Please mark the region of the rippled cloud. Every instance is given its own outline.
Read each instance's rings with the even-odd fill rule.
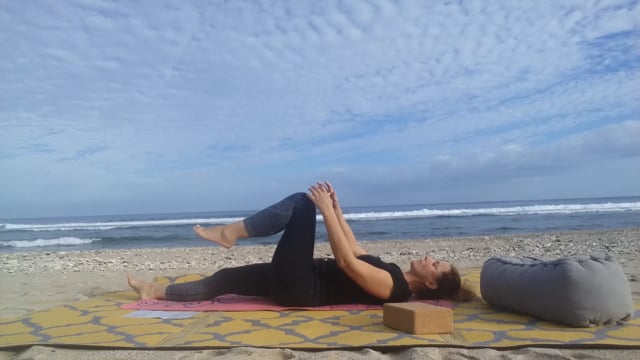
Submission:
[[[111,212],[153,212],[255,208],[319,178],[331,178],[351,204],[368,204],[590,196],[637,195],[640,191],[630,178],[640,178],[640,57],[640,5],[638,1],[441,2],[407,1],[241,2],[150,2],[73,1],[3,2],[0,6],[0,121],[0,198],[0,217]]]

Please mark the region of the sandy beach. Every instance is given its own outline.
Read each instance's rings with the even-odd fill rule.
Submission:
[[[186,248],[110,250],[15,253],[0,253],[0,287],[3,293],[0,303],[1,317],[13,317],[127,288],[125,274],[129,272],[148,280],[159,275],[177,275],[189,273],[211,273],[221,268],[269,260],[275,246],[237,246],[229,250],[204,242],[202,247]],[[410,260],[429,254],[437,258],[450,260],[460,268],[480,267],[489,257],[499,255],[530,256],[548,259],[572,255],[586,255],[594,253],[610,253],[620,262],[629,280],[635,302],[640,301],[640,260],[637,255],[640,242],[640,228],[607,231],[587,231],[458,238],[363,242],[363,246],[369,253],[379,255],[385,260],[398,263],[402,268],[406,268]],[[202,359],[217,356],[221,358],[279,359],[464,359],[506,358],[513,359],[634,359],[640,357],[640,350],[566,349],[562,350],[533,348],[505,351],[485,349],[414,348],[385,353],[372,350],[306,352],[281,349],[240,348],[224,350],[160,351],[124,350],[97,351],[42,347],[36,347],[14,351],[0,351],[0,359],[112,359],[116,358],[137,359]],[[316,245],[316,257],[330,257],[331,253],[327,242]]]

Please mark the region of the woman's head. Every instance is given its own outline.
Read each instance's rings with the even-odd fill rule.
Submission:
[[[424,299],[439,299],[452,297],[461,288],[461,279],[456,267],[445,261],[438,261],[428,256],[423,259],[412,261],[410,271],[419,280],[415,283],[421,284],[413,291],[416,297]]]
[[[440,299],[453,297],[461,288],[461,279],[458,271],[455,266],[451,265],[449,271],[443,272],[437,281],[437,287],[434,289],[424,289],[416,292],[416,297],[423,299]]]

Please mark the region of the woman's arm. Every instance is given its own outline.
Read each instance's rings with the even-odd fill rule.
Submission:
[[[368,253],[358,244],[355,236],[352,230],[344,217],[342,210],[340,206],[336,191],[330,183],[327,181],[323,184],[318,184],[325,186],[325,187],[329,193],[332,200],[332,204],[340,225],[340,227],[345,235],[350,246],[355,256],[364,255]]]
[[[311,199],[318,208],[322,214],[333,254],[339,267],[353,280],[367,292],[381,299],[386,299],[391,296],[393,288],[393,281],[390,274],[386,271],[371,265],[357,258],[350,243],[341,226],[339,218],[333,206],[333,202],[330,194],[324,185],[321,184],[309,187]]]

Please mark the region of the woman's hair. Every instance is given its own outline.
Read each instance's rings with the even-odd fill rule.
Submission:
[[[447,272],[442,273],[436,281],[437,285],[436,289],[428,289],[420,290],[415,293],[415,297],[422,299],[440,299],[452,297],[461,287],[461,279],[458,271],[455,266],[451,265],[451,269]]]
[[[426,289],[415,292],[415,297],[422,299],[440,299],[449,298],[454,300],[466,302],[471,301],[478,300],[479,298],[474,291],[470,289],[466,286],[462,286],[462,283],[460,275],[456,267],[452,265],[450,271],[441,274],[441,275],[437,280],[437,289]]]

